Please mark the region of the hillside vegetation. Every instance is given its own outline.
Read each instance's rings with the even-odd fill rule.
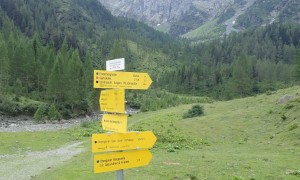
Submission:
[[[152,130],[158,139],[152,151],[153,158],[149,166],[125,170],[125,178],[138,180],[143,179],[217,179],[287,179],[291,180],[299,178],[299,140],[300,136],[299,85],[295,87],[272,92],[254,97],[233,100],[229,101],[200,104],[204,107],[204,116],[185,119],[181,117],[194,105],[183,105],[163,110],[135,114],[129,118],[129,130]],[[6,139],[3,144],[2,154],[17,152],[10,150],[17,149],[19,153],[24,153],[27,149],[42,150],[52,149],[61,143],[69,143],[75,140],[84,141],[85,151],[61,165],[45,169],[42,174],[34,177],[34,179],[100,179],[107,180],[115,178],[115,171],[101,174],[93,174],[93,155],[91,151],[91,140],[89,136],[93,133],[102,131],[98,121],[87,125],[53,133],[37,133],[33,136],[29,135],[16,145],[12,133],[1,133]],[[44,137],[48,138],[50,143],[60,136],[64,136],[60,141],[55,142],[53,146],[37,139]],[[278,104],[278,100],[287,94],[295,96],[293,100]],[[25,133],[15,133],[18,137]]]
[[[167,64],[172,70],[176,64],[170,57],[168,50],[181,46],[168,36],[158,32],[141,23],[122,18],[114,18],[97,0],[81,1],[74,0],[58,1],[51,1],[47,0],[39,1],[15,1],[5,0],[0,2],[0,45],[1,49],[0,68],[0,113],[14,115],[23,114],[34,115],[38,108],[46,109],[35,105],[40,104],[50,107],[61,114],[64,119],[85,114],[98,109],[98,92],[92,89],[93,69],[105,69],[105,60],[126,57],[126,71],[145,71],[151,73],[154,81]],[[18,100],[22,98],[37,101],[29,111],[18,105]],[[45,113],[48,119],[52,119],[51,115]],[[4,105],[9,103],[11,106]]]

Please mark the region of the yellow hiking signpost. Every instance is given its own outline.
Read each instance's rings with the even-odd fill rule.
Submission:
[[[100,95],[99,102],[100,106],[100,110],[104,112],[125,113],[125,90],[123,89],[114,89],[110,90],[102,90]]]
[[[126,114],[104,114],[102,118],[102,128],[105,130],[121,133],[126,133],[127,131],[127,120],[128,118]]]
[[[143,132],[131,132],[120,134],[121,133],[109,134],[93,134],[92,137],[92,150],[94,153],[99,152],[104,152],[117,151],[124,150],[141,149],[145,149],[152,148],[157,139],[153,133],[152,131],[145,131]]]
[[[94,88],[114,88],[135,89],[144,89],[144,90],[148,89],[152,82],[152,81],[148,73],[125,72],[107,71],[97,70],[94,70]]]
[[[118,59],[107,62],[107,71],[101,70],[94,70],[94,88],[99,88],[110,89],[108,90],[102,90],[99,97],[100,110],[107,113],[108,112],[114,114],[104,114],[102,118],[102,129],[115,132],[117,133],[93,134],[92,137],[92,153],[102,153],[100,154],[94,154],[94,173],[99,173],[111,171],[117,171],[117,180],[124,180],[123,168],[124,169],[148,165],[152,157],[151,153],[148,149],[153,147],[157,139],[152,131],[138,132],[127,132],[127,120],[128,118],[125,109],[125,89],[137,89],[144,90],[148,89],[152,82],[151,78],[147,73],[129,72],[118,72],[114,70],[124,70],[125,66],[125,59]]]
[[[149,150],[144,150],[129,151],[123,152],[118,152],[110,154],[103,154],[95,155],[94,158],[94,171],[95,173],[99,173],[118,170],[148,165],[152,158],[152,155]]]

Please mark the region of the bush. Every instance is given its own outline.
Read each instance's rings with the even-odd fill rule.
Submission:
[[[48,118],[47,115],[47,109],[48,109],[47,105],[43,104],[41,104],[38,108],[34,115],[33,119],[37,122],[43,122]]]
[[[21,111],[21,109],[19,105],[20,104],[15,103],[12,101],[8,99],[5,99],[5,98],[1,100],[0,106],[0,110],[5,113],[10,114],[8,115],[14,116],[18,115]]]
[[[44,122],[46,120],[61,120],[62,118],[62,116],[61,115],[53,104],[49,106],[50,105],[45,104],[41,104],[38,108],[34,115],[33,119],[37,122]]]
[[[190,118],[200,116],[204,114],[203,109],[203,107],[199,105],[194,105],[188,112],[183,115],[183,118]]]
[[[60,114],[54,105],[52,104],[49,108],[48,113],[47,113],[50,120],[61,120],[62,118],[61,114]]]

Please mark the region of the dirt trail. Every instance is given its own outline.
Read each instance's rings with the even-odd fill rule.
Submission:
[[[41,173],[41,172],[45,170],[50,169],[70,159],[74,156],[84,151],[84,148],[81,146],[83,142],[78,142],[73,144],[61,147],[61,148],[53,150],[41,152],[29,152],[25,154],[21,155],[16,154],[10,155],[0,155],[0,180],[13,180],[20,179],[25,180],[30,179]]]
[[[74,118],[69,120],[53,121],[48,121],[48,123],[43,124],[39,124],[35,123],[32,117],[25,116],[13,117],[0,117],[0,132],[26,132],[47,131],[55,131],[63,129],[71,128],[72,126],[77,125],[84,121],[88,121],[99,120],[102,118],[102,115],[98,113],[95,113],[91,116],[87,116],[79,118]]]

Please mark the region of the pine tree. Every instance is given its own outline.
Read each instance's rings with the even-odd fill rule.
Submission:
[[[50,98],[55,104],[59,104],[63,101],[64,89],[64,84],[65,86],[63,75],[63,67],[62,60],[60,56],[57,56],[50,76],[49,76],[47,92],[49,100]]]
[[[109,55],[109,59],[111,59],[122,58],[124,55],[123,48],[122,50],[121,42],[120,40],[116,40],[114,43],[114,44],[111,50]]]
[[[78,50],[74,50],[76,51],[73,51],[72,55],[68,63],[68,78],[67,78],[69,82],[68,83],[69,87],[67,89],[68,93],[67,96],[68,101],[73,105],[73,109],[74,109],[74,105],[79,105],[85,100],[86,94],[86,89],[85,74],[83,69],[83,65],[79,56],[79,54]]]
[[[295,74],[296,80],[299,81],[300,79],[300,49],[298,49],[296,53],[296,61]]]
[[[247,95],[251,92],[252,82],[250,77],[251,75],[251,68],[250,63],[248,57],[244,54],[243,54],[234,62],[233,67],[233,78],[232,76],[233,83],[233,87],[232,87],[235,92],[242,97]]]
[[[9,76],[10,67],[8,55],[8,51],[6,45],[2,39],[0,34],[0,92],[5,90],[8,86],[9,79],[10,75]]]

